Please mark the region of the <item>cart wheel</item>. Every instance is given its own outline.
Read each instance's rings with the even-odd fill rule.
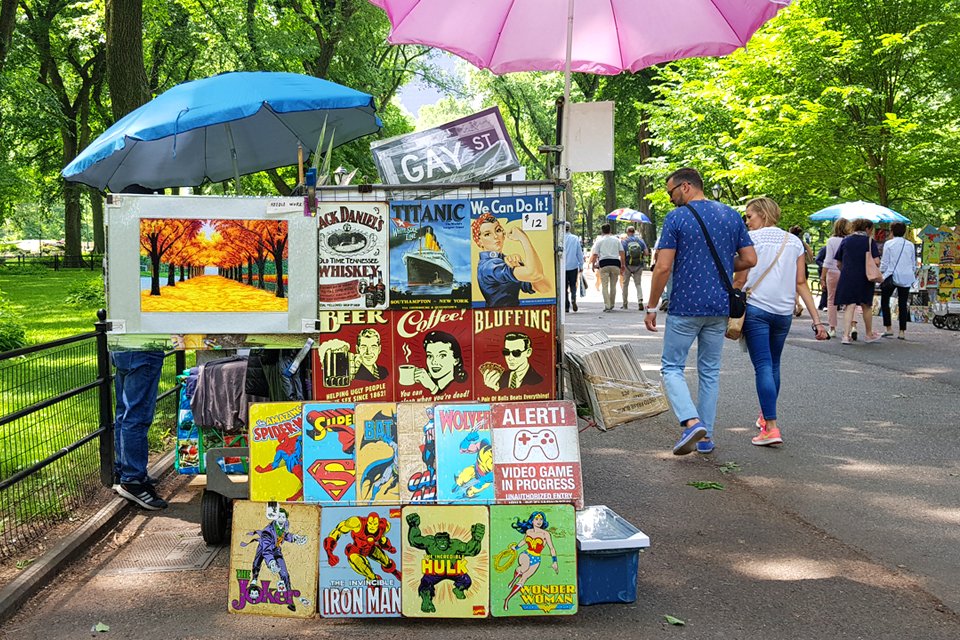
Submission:
[[[229,538],[228,526],[229,522],[229,504],[228,499],[217,493],[205,489],[202,494],[201,501],[201,531],[204,541],[209,545],[219,545]]]
[[[935,315],[932,320],[932,324],[937,328],[942,329],[946,328],[945,320],[943,316]]]
[[[954,331],[960,331],[960,315],[951,314],[945,317],[945,322],[947,329]]]

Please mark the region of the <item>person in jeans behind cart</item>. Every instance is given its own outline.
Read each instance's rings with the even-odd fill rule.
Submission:
[[[645,326],[650,331],[657,331],[657,305],[672,269],[673,285],[665,327],[661,360],[661,374],[666,395],[682,429],[681,436],[672,449],[675,455],[685,455],[695,450],[707,454],[714,450],[713,435],[719,389],[719,372],[729,305],[727,285],[733,272],[748,269],[756,264],[757,256],[741,216],[729,206],[705,199],[701,175],[693,168],[682,168],[671,174],[666,181],[667,193],[675,207],[664,220],[645,318]],[[698,395],[696,404],[692,399],[684,374],[687,358],[694,341],[698,343],[697,359]],[[697,216],[702,220],[725,272],[722,277]]]
[[[168,503],[158,496],[153,481],[146,475],[149,452],[147,433],[153,421],[157,402],[158,388],[163,366],[164,356],[162,351],[147,351],[119,351],[111,353],[111,361],[115,367],[116,415],[114,427],[115,462],[114,469],[115,491],[121,496],[147,510],[159,510],[167,507]]]

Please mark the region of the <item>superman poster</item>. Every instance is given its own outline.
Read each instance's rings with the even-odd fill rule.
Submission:
[[[304,403],[303,410],[304,500],[312,503],[352,505],[356,498],[355,441],[354,404],[316,403]]]

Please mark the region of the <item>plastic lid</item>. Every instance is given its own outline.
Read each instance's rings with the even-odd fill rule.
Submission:
[[[650,546],[650,541],[648,536],[608,507],[603,505],[587,507],[577,512],[576,517],[577,540],[579,549],[586,551],[646,548]]]

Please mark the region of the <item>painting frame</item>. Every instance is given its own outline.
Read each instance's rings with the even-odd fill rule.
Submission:
[[[301,333],[304,319],[316,318],[317,294],[317,233],[316,222],[298,212],[278,212],[269,205],[275,199],[266,197],[175,196],[119,194],[108,197],[105,209],[107,256],[105,271],[108,316],[116,333],[141,334],[278,334]],[[199,220],[210,221],[243,220],[285,221],[287,225],[287,311],[223,312],[215,311],[161,312],[143,312],[140,303],[140,236],[142,220]],[[120,294],[136,290],[138,295]]]

